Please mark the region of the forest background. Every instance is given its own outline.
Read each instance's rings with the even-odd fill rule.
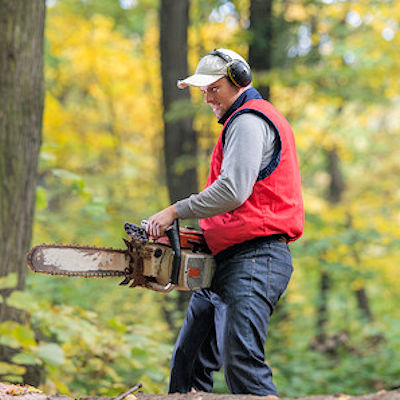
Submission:
[[[400,387],[399,242],[400,224],[400,146],[399,90],[400,2],[388,0],[248,0],[236,1],[214,0],[168,1],[146,0],[47,0],[44,50],[45,101],[32,244],[56,242],[121,247],[125,220],[137,223],[176,200],[202,188],[205,182],[210,154],[221,129],[196,88],[168,97],[177,80],[194,71],[199,58],[216,47],[232,48],[248,58],[253,68],[254,84],[289,120],[296,135],[306,213],[306,229],[302,239],[291,245],[295,271],[287,292],[273,316],[265,353],[281,395],[290,397],[339,392],[354,394]],[[13,271],[4,264],[0,266],[1,337],[0,380],[39,384],[47,392],[74,395],[115,395],[141,381],[147,393],[167,392],[169,359],[176,335],[183,318],[187,295],[175,292],[165,295],[141,289],[120,288],[116,279],[95,280],[41,276]],[[2,246],[12,229],[11,208],[2,208]],[[222,371],[216,375],[215,392],[226,392]],[[172,74],[182,58],[188,62],[181,76]],[[6,312],[22,310],[17,319]],[[186,134],[177,140],[170,130]],[[172,43],[176,53],[164,53]],[[172,22],[186,16],[183,24]]]

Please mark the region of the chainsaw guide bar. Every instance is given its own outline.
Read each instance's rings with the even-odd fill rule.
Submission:
[[[36,272],[54,275],[85,277],[100,277],[121,276],[125,276],[125,268],[129,268],[130,256],[126,250],[99,247],[75,245],[53,245],[42,244],[32,248],[27,258],[29,268]]]

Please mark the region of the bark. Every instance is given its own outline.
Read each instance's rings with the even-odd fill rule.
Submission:
[[[22,289],[24,285],[26,267],[25,256],[30,244],[35,201],[35,189],[39,151],[41,140],[41,133],[43,106],[43,42],[45,11],[45,0],[23,2],[12,0],[0,0],[0,7],[0,86],[0,206],[0,277],[15,271],[18,275],[17,289]]]
[[[325,271],[322,271],[320,278],[320,282],[319,305],[317,315],[317,339],[316,337],[317,342],[324,342],[326,339],[326,325],[328,321],[328,295],[329,289],[331,285],[331,279],[329,274]]]
[[[330,178],[330,183],[329,187],[328,200],[331,204],[336,204],[340,202],[342,198],[343,193],[345,189],[345,184],[343,176],[340,167],[340,160],[336,149],[335,147],[327,152],[327,157],[328,165],[327,167]]]
[[[374,318],[371,310],[368,297],[367,292],[365,287],[361,287],[358,289],[354,290],[354,292],[357,302],[358,307],[360,311],[363,316],[368,322],[372,322]],[[352,246],[352,254],[357,266],[359,266],[361,271],[361,257],[358,250],[357,250],[356,246]],[[348,217],[347,229],[353,229],[353,219],[351,214],[349,212]],[[357,242],[357,237],[354,237],[354,242]]]
[[[168,189],[171,203],[186,197],[192,193],[196,193],[198,189],[196,162],[197,148],[197,142],[196,133],[193,128],[193,117],[187,117],[171,120],[167,117],[172,107],[177,101],[190,104],[190,94],[189,89],[179,90],[176,85],[178,79],[182,79],[188,75],[187,51],[187,30],[189,22],[189,0],[162,0],[160,18],[160,44],[163,104],[164,110],[163,114],[164,128],[164,151]]]
[[[272,0],[251,0],[250,5],[250,26],[249,30],[251,35],[249,51],[249,63],[252,69],[255,74],[268,72],[272,67],[273,35]],[[257,88],[263,98],[269,100],[270,96],[270,89],[269,85],[261,83]]]
[[[168,191],[171,204],[192,194],[198,192],[197,167],[196,163],[197,155],[197,136],[193,126],[193,118],[186,116],[182,118],[171,120],[168,116],[173,106],[179,102],[183,104],[191,102],[189,88],[181,90],[176,87],[177,80],[188,76],[187,48],[187,31],[189,23],[189,0],[162,0],[160,11],[160,47],[162,80],[164,135],[164,153]],[[171,329],[177,334],[178,324],[185,312],[190,295],[190,292],[179,292],[171,310],[171,304],[165,304],[163,308],[165,318]]]
[[[0,277],[12,274],[17,278],[14,286],[0,290],[3,300],[0,304],[0,322],[11,319],[18,320],[25,317],[22,313],[8,306],[5,300],[14,289],[23,289],[26,275],[26,254],[30,246],[34,209],[38,159],[41,140],[41,132],[44,96],[43,83],[43,46],[45,11],[45,0],[26,1],[0,0],[0,167]],[[4,360],[10,349],[6,348],[0,348],[0,359]]]
[[[367,292],[365,287],[361,287],[361,288],[354,291],[357,300],[357,304],[359,309],[363,315],[367,320],[367,321],[371,322],[373,321],[373,317],[369,303]]]

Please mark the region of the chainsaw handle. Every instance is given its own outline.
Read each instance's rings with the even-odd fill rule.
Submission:
[[[173,251],[173,263],[171,276],[169,282],[172,284],[177,285],[178,283],[180,271],[181,261],[181,248],[180,244],[179,225],[178,219],[175,219],[173,225],[165,231],[170,243],[171,247]]]

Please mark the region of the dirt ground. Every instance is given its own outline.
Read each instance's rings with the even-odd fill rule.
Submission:
[[[0,400],[114,400],[117,398],[105,397],[91,397],[73,398],[63,395],[54,395],[50,396],[40,392],[36,389],[28,386],[23,386],[0,383]],[[160,395],[161,394],[154,395],[138,392],[133,396],[129,396],[124,400],[266,400],[268,398],[249,395],[226,395],[210,393],[196,393],[182,394]],[[299,397],[295,400],[400,400],[400,390],[390,391],[383,390],[378,392],[365,395],[353,396],[341,393],[326,395],[318,395],[306,397]],[[284,399],[281,400],[290,400]]]
[[[189,394],[156,395],[136,394],[137,400],[261,400],[266,398],[257,396],[247,395],[225,395],[209,393],[193,393]],[[323,395],[295,398],[298,400],[400,400],[400,390],[396,391],[381,391],[379,392],[361,396],[352,396],[344,394]],[[281,400],[290,400],[282,398]]]

